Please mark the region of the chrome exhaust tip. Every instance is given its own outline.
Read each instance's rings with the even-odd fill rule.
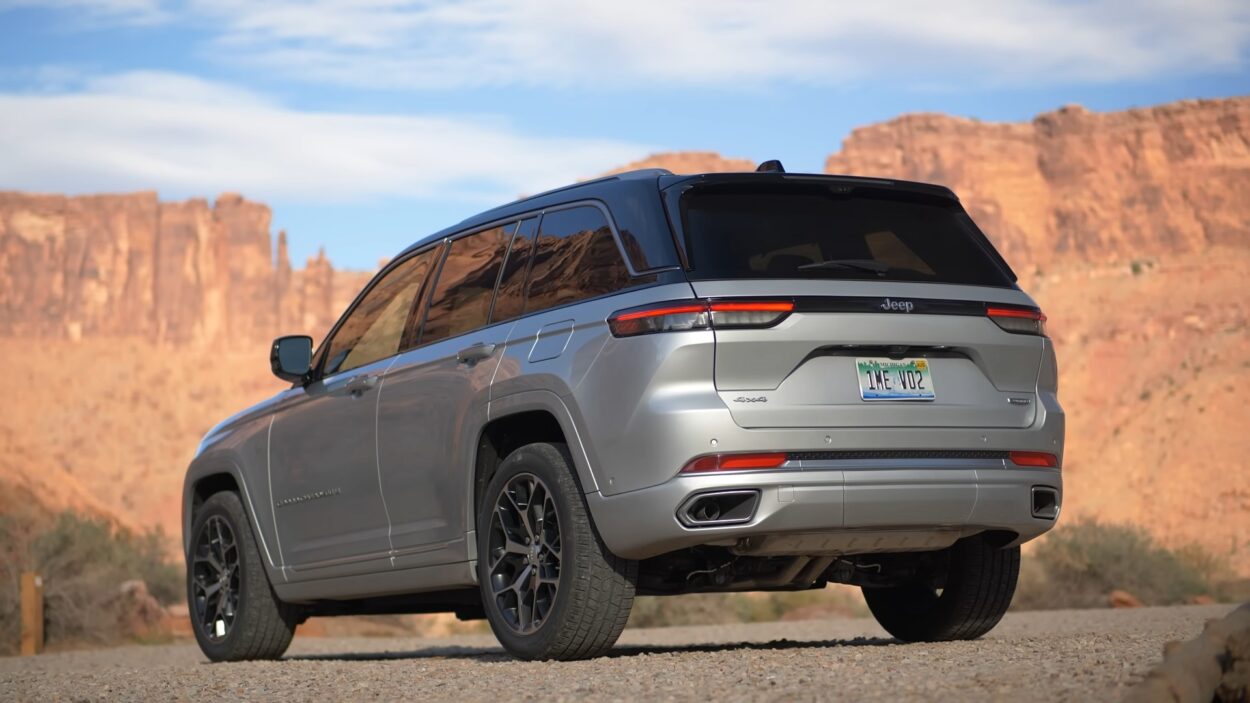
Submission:
[[[735,489],[698,493],[688,498],[677,511],[677,520],[687,527],[707,527],[749,523],[753,517],[759,501],[760,493],[758,489]]]
[[[1055,520],[1059,516],[1060,508],[1058,491],[1052,488],[1039,486],[1032,487],[1031,512],[1033,517],[1051,520]]]

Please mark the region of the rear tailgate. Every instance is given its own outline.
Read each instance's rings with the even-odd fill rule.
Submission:
[[[793,301],[793,312],[779,320],[758,324],[715,325],[715,385],[738,424],[750,428],[842,427],[847,428],[1027,428],[1037,413],[1036,385],[1045,350],[1044,327],[1034,303],[1016,286],[1014,274],[949,191],[934,186],[836,177],[743,174],[702,177],[672,185],[665,195],[684,250],[688,278],[699,298]],[[994,305],[1030,319],[1018,328],[986,314]]]
[[[791,298],[796,311],[772,329],[716,329],[715,385],[739,426],[751,428],[842,427],[956,427],[1023,428],[1032,424],[1036,410],[1036,383],[1044,349],[1042,336],[1007,333],[984,314],[987,303],[1028,306],[1033,303],[1020,291],[922,284],[791,281],[697,281],[692,283],[699,297]],[[922,383],[934,395],[931,400],[864,400],[857,359],[924,359],[928,375]],[[885,311],[886,300],[899,304]]]

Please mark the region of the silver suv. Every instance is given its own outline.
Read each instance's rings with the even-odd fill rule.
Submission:
[[[937,186],[876,179],[783,173],[774,162],[762,172],[681,176],[651,169],[583,183],[484,212],[408,247],[373,278],[314,352],[310,337],[281,337],[272,345],[271,368],[292,387],[214,427],[203,440],[184,480],[184,531],[190,608],[199,645],[212,661],[280,657],[302,619],[316,615],[453,612],[461,618],[486,618],[506,651],[525,659],[582,659],[607,652],[624,627],[635,595],[818,589],[829,583],[860,585],[871,612],[888,632],[903,641],[970,639],[990,631],[1012,601],[1023,543],[1052,528],[1060,510],[1064,415],[1058,403],[1056,360],[1043,315],[950,190]]]

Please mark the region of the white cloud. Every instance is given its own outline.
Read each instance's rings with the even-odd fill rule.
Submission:
[[[124,190],[157,186],[171,195],[241,190],[261,198],[351,199],[380,196],[457,198],[496,202],[593,175],[649,152],[649,146],[616,141],[522,134],[500,119],[447,115],[391,116],[296,111],[239,89],[177,74],[142,72],[91,79],[82,91],[52,94],[0,93],[0,188],[79,192]]]
[[[791,81],[817,84],[902,77],[915,82],[986,85],[1113,81],[1212,70],[1234,70],[1243,64],[1250,39],[1250,5],[1243,0],[1116,0],[1012,2],[993,0],[900,0],[888,3],[829,2],[824,0],[693,0],[686,2],[639,0],[621,3],[588,3],[575,0],[468,0],[440,2],[421,0],[265,0],[196,0],[192,11],[216,37],[214,54],[301,80],[380,88],[452,88],[490,85],[737,86],[745,82]]]

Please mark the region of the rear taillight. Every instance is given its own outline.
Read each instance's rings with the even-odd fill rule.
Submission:
[[[1011,451],[1009,455],[1011,462],[1019,466],[1034,467],[1055,468],[1059,465],[1056,455],[1044,452],[1022,451]]]
[[[1013,333],[1045,336],[1045,322],[1047,318],[1040,310],[1029,308],[999,307],[988,307],[985,314],[1003,330]]]
[[[787,453],[751,453],[747,454],[716,454],[699,457],[687,463],[682,469],[682,473],[695,473],[734,470],[773,469],[782,466],[787,460]]]
[[[701,300],[661,303],[619,311],[609,317],[608,322],[612,334],[617,337],[624,337],[661,332],[715,328],[766,328],[776,325],[794,310],[793,301],[758,300]]]

